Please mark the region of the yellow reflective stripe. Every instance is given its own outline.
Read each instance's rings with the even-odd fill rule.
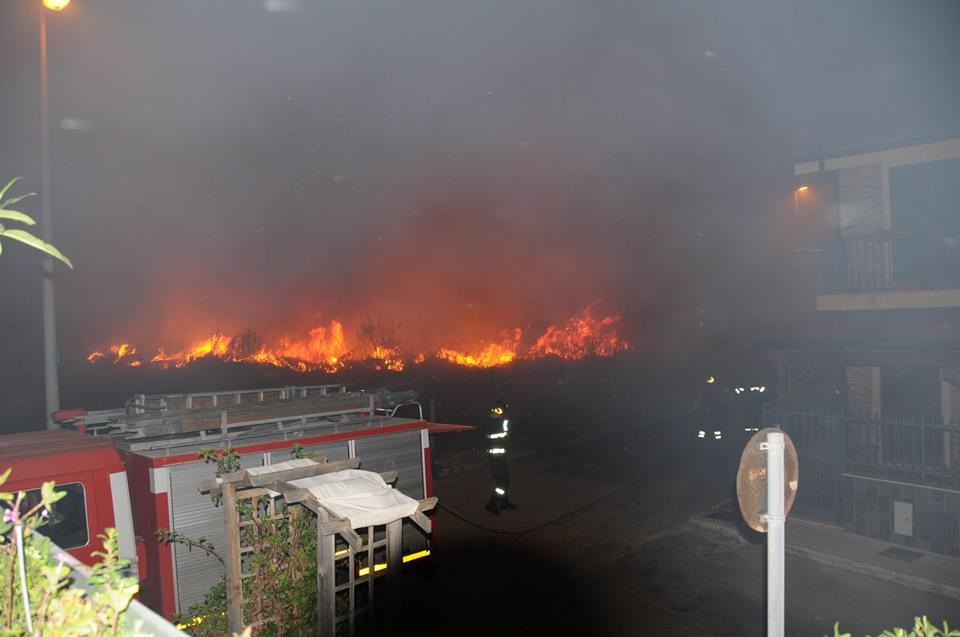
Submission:
[[[430,554],[430,550],[428,549],[403,556],[402,561],[405,563],[431,555]],[[378,563],[374,565],[374,573],[379,572],[388,568],[387,563]],[[368,567],[364,567],[359,570],[358,575],[363,576],[368,575],[370,571]]]

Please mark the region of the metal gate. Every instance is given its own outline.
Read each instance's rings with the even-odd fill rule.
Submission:
[[[841,498],[840,490],[842,420],[841,416],[796,412],[781,412],[780,426],[791,438],[796,448],[799,464],[799,485],[793,511],[803,517],[807,517],[830,523],[839,523]]]

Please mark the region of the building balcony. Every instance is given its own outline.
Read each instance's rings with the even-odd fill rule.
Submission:
[[[960,307],[960,229],[941,228],[933,230],[907,232],[895,230],[886,230],[868,235],[822,240],[820,248],[823,258],[822,292],[817,296],[817,310],[824,311],[914,309]]]

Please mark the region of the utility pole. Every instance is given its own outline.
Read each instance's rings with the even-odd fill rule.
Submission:
[[[45,413],[46,425],[48,429],[58,428],[51,418],[51,414],[59,410],[58,355],[56,337],[56,324],[52,257],[44,256],[42,260],[42,292],[45,390]],[[42,166],[41,189],[41,231],[43,240],[48,243],[52,243],[52,222],[49,115],[48,110],[47,40],[46,25],[46,8],[41,6],[40,11],[41,139],[41,162]]]

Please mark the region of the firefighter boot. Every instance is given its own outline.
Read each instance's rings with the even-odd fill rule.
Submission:
[[[500,509],[498,499],[496,495],[492,495],[487,503],[484,508],[490,513],[495,515],[499,515],[500,511],[498,510]]]

